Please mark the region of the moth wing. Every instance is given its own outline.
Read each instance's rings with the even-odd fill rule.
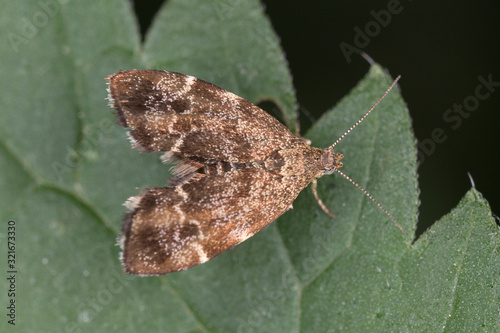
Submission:
[[[298,188],[292,177],[285,177],[279,174],[261,169],[239,169],[220,175],[206,176],[196,181],[172,187],[151,187],[144,190],[139,196],[129,199],[132,211],[125,217],[122,260],[125,271],[129,273],[141,275],[158,275],[186,269],[207,261],[247,239],[273,221],[288,209],[303,187]]]
[[[118,115],[120,125],[130,128],[130,135],[134,142],[135,147],[145,152],[166,151],[181,159],[194,157],[203,162],[208,161],[247,162],[261,160],[277,149],[289,148],[302,143],[283,124],[255,105],[223,89],[202,80],[175,72],[152,70],[128,70],[107,77],[109,88],[109,98]]]

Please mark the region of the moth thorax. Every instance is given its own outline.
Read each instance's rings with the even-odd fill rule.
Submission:
[[[327,150],[324,150],[324,151],[321,157],[321,162],[325,171],[325,174],[331,174],[337,169],[343,166],[343,163],[339,161],[343,158],[343,154]]]

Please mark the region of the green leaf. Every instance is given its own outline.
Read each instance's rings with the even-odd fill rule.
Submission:
[[[343,171],[368,190],[411,234],[406,236],[363,193],[337,174],[319,179],[318,192],[328,208],[336,214],[335,220],[323,213],[308,188],[299,195],[293,209],[252,238],[207,263],[183,272],[160,277],[143,278],[122,274],[115,244],[125,210],[121,203],[145,186],[164,186],[169,173],[156,154],[140,154],[131,148],[123,129],[115,124],[115,117],[106,104],[105,76],[122,69],[151,68],[174,70],[205,79],[254,102],[271,99],[283,112],[273,114],[293,129],[296,109],[290,75],[277,39],[258,1],[217,1],[171,0],[161,9],[142,46],[130,1],[46,1],[34,2],[2,1],[0,28],[6,36],[0,49],[0,93],[4,108],[0,114],[0,216],[3,222],[0,231],[0,267],[7,267],[7,220],[15,221],[15,287],[5,278],[0,281],[4,311],[0,330],[11,326],[7,321],[8,289],[15,288],[16,330],[43,332],[125,332],[148,331],[197,332],[250,332],[421,331],[499,331],[499,233],[486,202],[476,190],[470,190],[458,207],[412,244],[417,212],[416,150],[409,116],[399,92],[393,89],[372,114],[334,149],[346,155]],[[337,107],[330,111],[305,135],[317,147],[328,147],[379,98],[392,81],[379,66],[372,66],[369,73]]]
[[[364,253],[348,248],[331,267],[336,272],[326,272],[307,286],[303,294],[303,302],[310,305],[303,309],[301,329],[312,327],[317,331],[342,330],[356,332],[366,331],[385,332],[391,331],[424,332],[497,332],[500,327],[498,315],[499,277],[500,258],[499,253],[499,233],[487,203],[477,191],[471,190],[453,211],[438,222],[423,236],[402,252],[400,258],[395,260],[380,255],[375,248],[372,253]],[[329,315],[325,315],[325,309],[330,309]]]

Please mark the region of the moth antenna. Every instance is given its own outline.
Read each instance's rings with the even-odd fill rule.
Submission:
[[[399,75],[385,92],[373,105],[362,117],[343,134],[329,147],[326,150],[332,151],[335,146],[348,134],[356,127],[368,116],[384,97],[388,94],[398,81],[401,77],[401,75]]]
[[[357,183],[348,176],[341,171],[337,169],[334,169],[335,173],[336,172],[346,179],[359,189],[368,197],[386,214],[399,228],[402,231],[406,234],[408,234],[405,229],[401,226],[391,214],[384,208],[381,205],[370,193]]]

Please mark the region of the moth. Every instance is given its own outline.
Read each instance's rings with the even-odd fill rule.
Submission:
[[[326,149],[312,148],[306,141],[293,135],[283,124],[255,105],[219,87],[194,77],[173,72],[154,70],[127,70],[107,77],[110,106],[115,109],[119,125],[129,129],[129,135],[133,146],[142,152],[163,152],[162,161],[174,164],[168,187],[148,187],[126,201],[125,205],[129,210],[124,219],[121,258],[124,270],[128,273],[145,276],[158,275],[184,270],[205,262],[249,238],[288,210],[300,192],[311,183],[314,195],[323,210],[333,216],[319,198],[316,189],[316,178],[337,172],[363,191],[397,224],[396,220],[364,189],[340,171],[342,154],[333,152],[335,145],[363,120],[396,83],[399,77],[372,108],[331,146]]]

